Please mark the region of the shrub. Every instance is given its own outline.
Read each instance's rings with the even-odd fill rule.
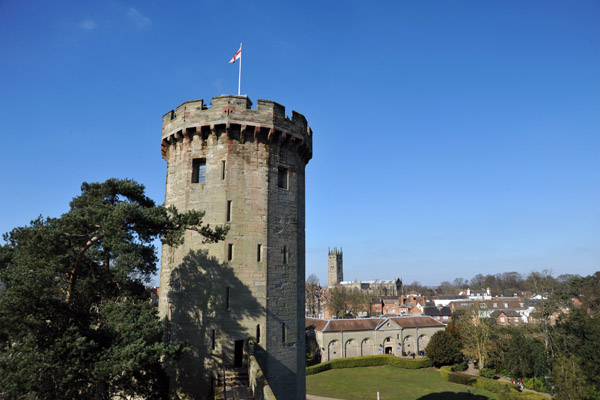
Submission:
[[[482,377],[478,377],[465,374],[458,372],[452,372],[451,367],[445,366],[440,369],[440,376],[445,380],[450,382],[468,385],[499,394],[499,398],[502,400],[548,400],[545,396],[541,394],[526,392],[522,393],[518,391],[519,386],[506,382],[489,379]]]
[[[451,365],[459,362],[462,358],[461,347],[459,341],[452,335],[444,330],[436,332],[432,337],[425,350],[428,357],[431,359],[434,366],[438,367],[446,365]]]
[[[407,369],[413,369],[426,368],[432,366],[431,362],[427,357],[416,359],[399,358],[391,355],[376,355],[374,356],[369,356],[346,358],[333,360],[312,366],[306,368],[306,375],[310,375],[332,369],[349,368],[375,366],[387,365]]]
[[[493,369],[487,368],[483,368],[479,371],[479,375],[485,378],[492,379],[496,376],[495,372]]]
[[[449,375],[452,371],[451,372],[451,367],[447,366],[446,366],[440,368],[440,375],[442,378],[443,379],[447,381],[449,380]]]
[[[473,376],[465,374],[455,373],[450,373],[448,376],[448,380],[449,382],[461,384],[465,385],[474,386],[474,385],[477,380],[477,378]]]
[[[513,391],[517,391],[519,387],[518,385],[515,385],[509,382],[505,382],[481,377],[479,377],[473,386],[489,391],[496,393],[501,393],[507,390],[504,388],[512,389]]]
[[[451,371],[455,372],[459,372],[464,371],[468,369],[468,365],[466,361],[461,362],[463,363],[456,364],[451,367]]]
[[[537,391],[542,392],[550,393],[550,389],[547,387],[545,382],[543,378],[533,377],[535,378],[525,378],[523,379],[523,383],[524,387]]]

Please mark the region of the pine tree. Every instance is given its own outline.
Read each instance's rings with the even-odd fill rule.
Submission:
[[[435,367],[437,367],[459,363],[462,359],[461,347],[459,340],[450,333],[444,330],[435,333],[431,338],[425,350],[425,353],[432,362]]]
[[[37,218],[29,226],[16,228],[4,236],[5,244],[0,247],[0,280],[5,287],[0,299],[0,398],[52,398],[107,399],[117,396],[139,396],[143,398],[162,398],[166,396],[166,380],[160,361],[181,351],[180,345],[163,343],[161,324],[148,290],[144,286],[157,271],[157,257],[153,241],[159,237],[167,244],[176,246],[182,242],[185,229],[194,229],[211,242],[223,239],[227,229],[202,225],[203,212],[194,211],[181,214],[175,209],[157,205],[145,195],[143,186],[131,180],[110,179],[103,183],[82,183],[82,193],[71,201],[69,211],[58,218]]]

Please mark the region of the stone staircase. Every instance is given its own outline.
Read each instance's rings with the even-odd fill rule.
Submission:
[[[215,392],[215,400],[251,400],[252,397],[249,385],[248,369],[243,367],[242,368],[228,369],[225,370],[225,375],[219,374],[217,386]],[[223,385],[223,379],[225,382],[225,392]]]

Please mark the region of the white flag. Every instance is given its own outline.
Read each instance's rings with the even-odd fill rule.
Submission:
[[[235,61],[241,58],[241,53],[242,51],[241,46],[240,48],[235,54],[229,62],[230,63],[235,63]]]

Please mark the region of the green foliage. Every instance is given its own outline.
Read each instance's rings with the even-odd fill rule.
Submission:
[[[591,316],[597,314],[600,309],[600,271],[598,271],[593,275],[582,277],[574,277],[569,283],[569,288],[568,292],[570,296],[578,298],[582,304],[582,308],[587,315]]]
[[[152,241],[161,237],[166,244],[176,245],[182,242],[185,229],[195,229],[210,243],[222,239],[226,228],[202,226],[202,212],[178,213],[175,209],[158,206],[144,195],[144,187],[131,180],[111,179],[103,183],[82,183],[82,194],[71,201],[69,211],[58,218],[37,218],[29,226],[16,228],[4,236],[5,244],[0,247],[0,281],[5,284],[5,290],[0,298],[0,392],[4,398],[37,398],[41,399],[74,398],[106,399],[117,396],[140,397],[149,399],[166,397],[166,380],[160,361],[181,351],[180,345],[163,343],[162,329],[156,310],[144,285],[156,271],[157,256]]]
[[[557,347],[559,352],[564,355],[574,355],[579,359],[582,372],[589,383],[589,386],[593,386],[596,391],[600,391],[600,364],[597,358],[600,353],[600,316],[589,317],[583,309],[575,309],[567,316],[561,319],[556,326]]]
[[[496,376],[496,371],[490,368],[481,368],[483,369],[479,370],[479,375],[485,378],[492,379]]]
[[[454,372],[460,372],[464,371],[468,369],[468,365],[466,361],[461,362],[461,363],[451,366],[451,371]]]
[[[373,356],[367,356],[346,358],[333,360],[312,366],[306,368],[306,375],[310,375],[333,369],[378,366],[386,365],[406,369],[413,369],[426,368],[432,366],[431,362],[427,357],[416,359],[411,359],[401,358],[390,355],[375,355]]]
[[[451,367],[445,366],[440,369],[440,376],[445,380],[455,383],[472,386],[478,388],[495,393],[499,394],[501,399],[519,399],[542,400],[547,398],[542,395],[533,393],[522,393],[518,392],[518,386],[511,383],[482,377],[478,377],[458,372],[452,372]]]
[[[486,320],[478,318],[478,312],[479,306],[477,305],[471,310],[462,316],[460,320],[456,324],[461,337],[465,352],[474,359],[477,359],[481,368],[485,367],[492,348],[490,344],[495,334],[495,327]]]
[[[452,373],[448,375],[448,381],[454,383],[466,385],[473,386],[477,379],[478,378],[465,374]]]
[[[575,356],[567,356],[561,355],[556,358],[552,372],[552,378],[556,394],[555,398],[558,400],[567,399],[586,399],[590,398],[590,391],[587,385],[586,379],[581,366],[581,360]]]
[[[532,378],[523,378],[523,383],[524,387],[536,391],[550,393],[550,390],[545,381],[543,378],[539,378],[536,377]]]
[[[451,334],[443,330],[435,333],[432,337],[425,350],[428,357],[432,362],[434,366],[439,368],[441,366],[454,364],[460,362],[462,359],[461,347],[459,341]]]
[[[504,355],[504,366],[511,376],[518,377],[544,376],[548,374],[548,370],[545,349],[543,343],[535,337],[527,337],[519,330],[513,329],[511,337],[508,343],[508,347]]]
[[[321,359],[321,355],[320,348],[316,339],[315,333],[314,329],[307,329],[305,335],[306,351],[305,349],[306,361],[306,366],[311,366],[320,363]]]

